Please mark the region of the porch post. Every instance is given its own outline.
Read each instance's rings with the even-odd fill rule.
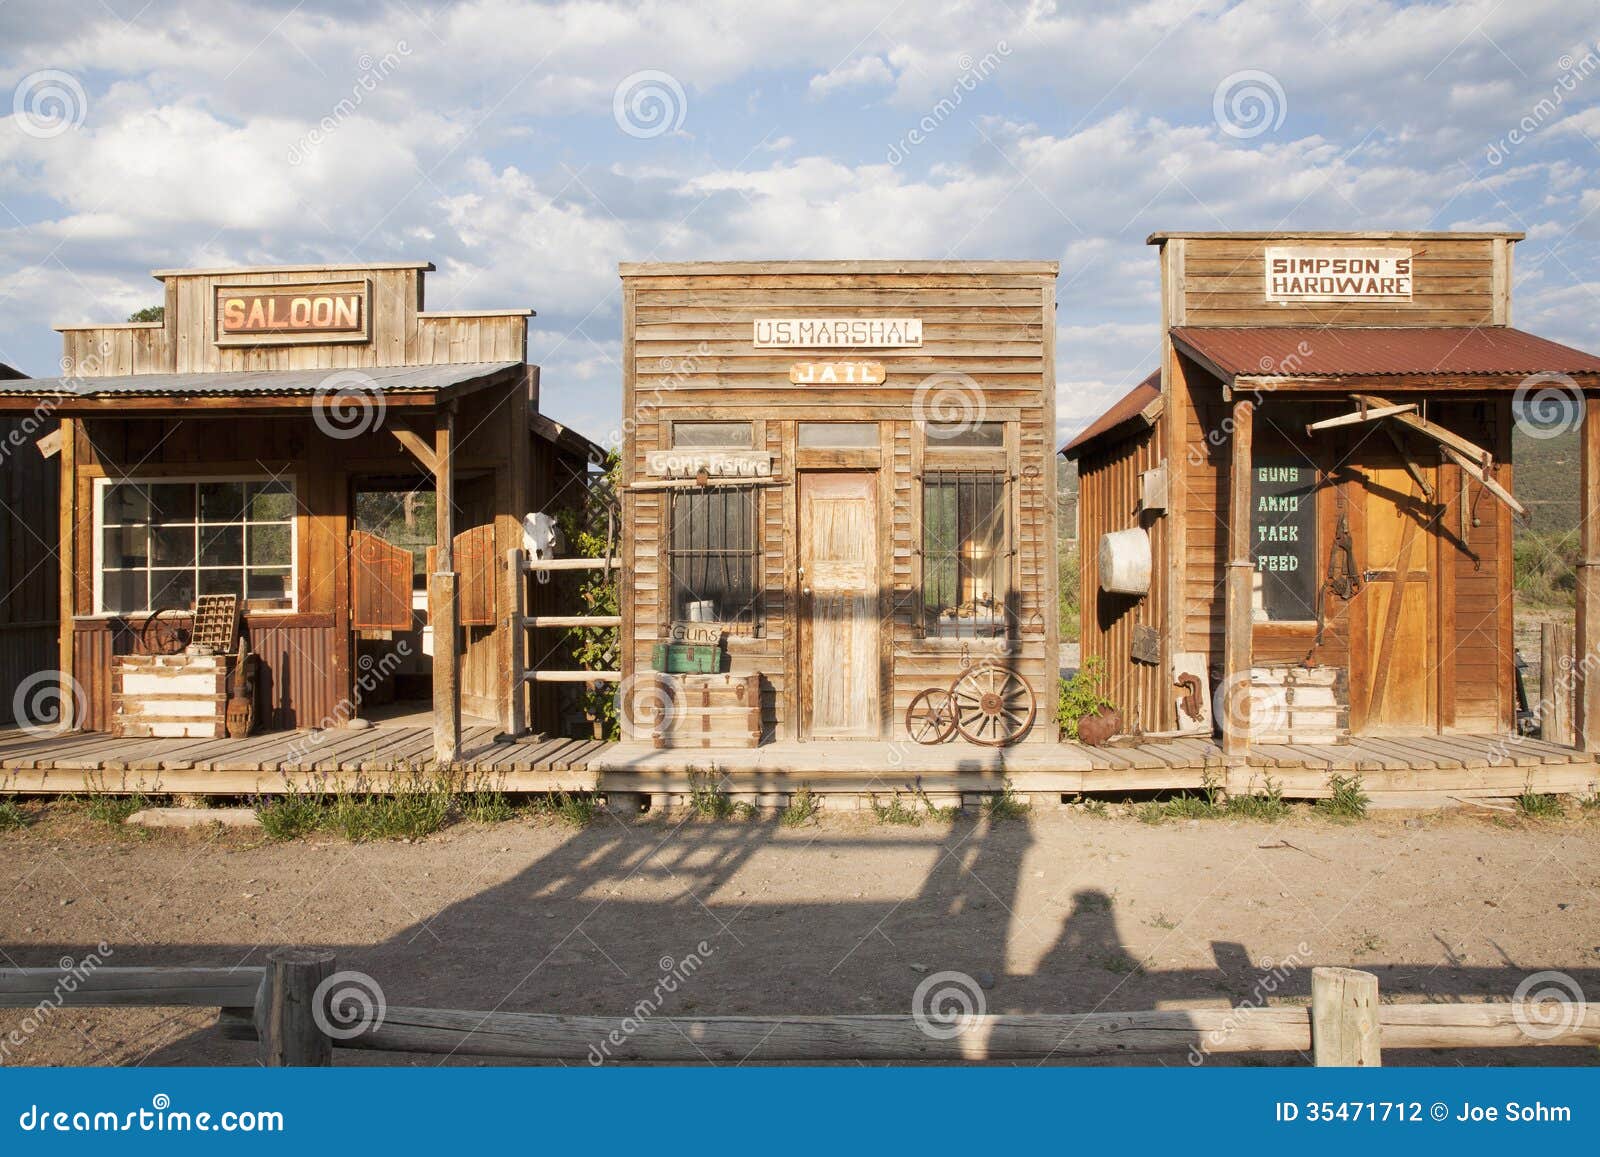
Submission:
[[[1572,690],[1575,743],[1581,751],[1600,751],[1600,671],[1591,676],[1591,665],[1600,662],[1600,513],[1596,509],[1600,504],[1600,397],[1586,394],[1581,425],[1579,555],[1577,566],[1574,683]]]
[[[1234,398],[1232,412],[1231,453],[1227,515],[1228,564],[1225,595],[1224,700],[1222,722],[1223,754],[1242,759],[1248,755],[1249,739],[1253,617],[1252,598],[1254,567],[1251,558],[1251,522],[1253,404],[1249,399]]]
[[[430,620],[433,631],[433,724],[435,761],[442,769],[458,757],[461,728],[457,585],[453,556],[453,489],[454,403],[448,403],[436,411],[434,436],[436,503],[436,535],[435,570],[429,581]]]

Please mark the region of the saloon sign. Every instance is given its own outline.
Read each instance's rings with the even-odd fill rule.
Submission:
[[[1393,248],[1311,247],[1269,247],[1264,252],[1265,296],[1269,302],[1326,302],[1372,300],[1410,300],[1412,296],[1412,250]]]
[[[321,341],[364,340],[367,332],[367,287],[363,282],[337,285],[301,286],[219,286],[216,290],[216,332],[218,341]]]
[[[922,345],[922,321],[918,318],[757,318],[753,324],[753,341],[756,348],[887,348],[918,347]]]

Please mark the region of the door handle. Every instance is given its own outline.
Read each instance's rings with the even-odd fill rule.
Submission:
[[[802,596],[808,598],[812,596],[812,588],[808,586],[802,586],[801,591]]]

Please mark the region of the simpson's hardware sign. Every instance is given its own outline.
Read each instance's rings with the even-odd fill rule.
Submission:
[[[366,336],[368,320],[368,288],[365,283],[306,286],[219,286],[214,290],[217,340],[360,340]]]
[[[1391,300],[1411,300],[1413,293],[1412,250],[1395,248],[1303,247],[1268,247],[1264,255],[1266,300],[1280,302]]]
[[[871,385],[882,384],[886,379],[885,366],[879,362],[798,362],[791,365],[788,378],[792,384],[817,385]]]
[[[667,450],[650,452],[646,457],[646,469],[650,476],[668,478],[694,478],[702,473],[713,478],[763,478],[772,476],[772,457],[767,451],[709,450]]]
[[[922,343],[922,321],[918,318],[757,318],[753,324],[753,341],[756,348],[889,348],[920,347]]]

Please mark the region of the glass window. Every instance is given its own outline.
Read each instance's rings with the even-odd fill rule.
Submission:
[[[705,448],[744,449],[753,448],[753,428],[750,422],[674,422],[672,428],[672,448],[700,449]]]
[[[923,603],[926,636],[938,638],[1001,637],[1007,634],[1006,612],[1007,578],[1010,556],[1005,474],[998,471],[927,471],[923,479]]]
[[[671,591],[671,618],[677,620],[756,624],[759,620],[758,599],[761,554],[758,491],[752,486],[718,486],[703,490],[673,493],[668,561]]]
[[[164,608],[191,609],[199,594],[236,593],[257,609],[289,609],[294,601],[293,490],[289,483],[274,480],[226,481],[164,481],[110,482],[101,483],[99,553],[96,563],[99,577],[99,613],[144,614]]]
[[[957,448],[1003,448],[1005,425],[1001,422],[930,423],[925,426],[927,443],[930,450],[944,447]]]
[[[1257,453],[1252,480],[1252,556],[1259,579],[1254,591],[1254,618],[1258,621],[1315,621],[1319,570],[1317,552],[1316,469],[1295,451]]]
[[[875,423],[865,422],[800,422],[798,426],[797,445],[802,448],[877,448],[880,444],[879,426]]]

